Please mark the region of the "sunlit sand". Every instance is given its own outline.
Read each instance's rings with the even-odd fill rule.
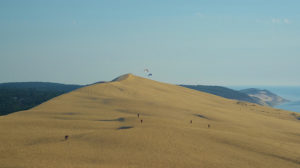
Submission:
[[[300,167],[300,121],[290,112],[253,104],[231,100],[174,85],[162,83],[128,74],[118,78],[112,82],[91,85],[60,96],[27,111],[23,111],[0,117],[0,168],[21,167],[32,168],[36,167],[80,168],[86,167],[93,168],[177,168],[295,168]]]

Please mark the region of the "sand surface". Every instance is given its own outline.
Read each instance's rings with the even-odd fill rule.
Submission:
[[[128,74],[121,77],[111,82],[97,84],[82,88],[55,98],[32,109],[0,117],[0,168],[85,168],[212,168],[300,168],[300,122],[289,112],[259,105],[231,100],[178,86],[162,83]],[[66,135],[70,136],[65,140]]]

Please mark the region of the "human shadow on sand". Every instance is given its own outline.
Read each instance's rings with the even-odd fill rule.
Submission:
[[[118,130],[129,129],[134,128],[131,126],[124,126],[117,128]]]
[[[115,121],[120,122],[124,122],[125,120],[125,118],[121,118],[123,117],[115,119],[102,120],[98,120],[96,121],[110,122],[114,122]]]
[[[209,120],[210,119],[205,116],[200,114],[195,114],[193,115],[204,119],[205,119]]]

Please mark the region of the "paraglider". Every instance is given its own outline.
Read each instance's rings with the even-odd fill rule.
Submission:
[[[147,77],[151,77],[152,75],[152,73],[150,73],[149,69],[144,69],[144,72]]]

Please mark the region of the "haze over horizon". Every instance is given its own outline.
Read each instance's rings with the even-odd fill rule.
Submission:
[[[0,1],[0,83],[7,82],[39,81],[75,84],[88,84],[102,80],[108,81],[125,73],[131,73],[141,76],[145,76],[143,70],[147,67],[153,75],[152,79],[175,84],[203,84],[228,86],[237,85],[274,85],[299,86],[300,81],[298,77],[300,58],[300,14],[299,10],[300,2],[295,0],[279,1],[280,0],[271,1],[247,0],[243,1],[231,0],[225,2],[220,0],[184,1],[169,0],[163,1],[110,1],[106,0],[96,1],[39,1],[35,0],[17,1]]]

